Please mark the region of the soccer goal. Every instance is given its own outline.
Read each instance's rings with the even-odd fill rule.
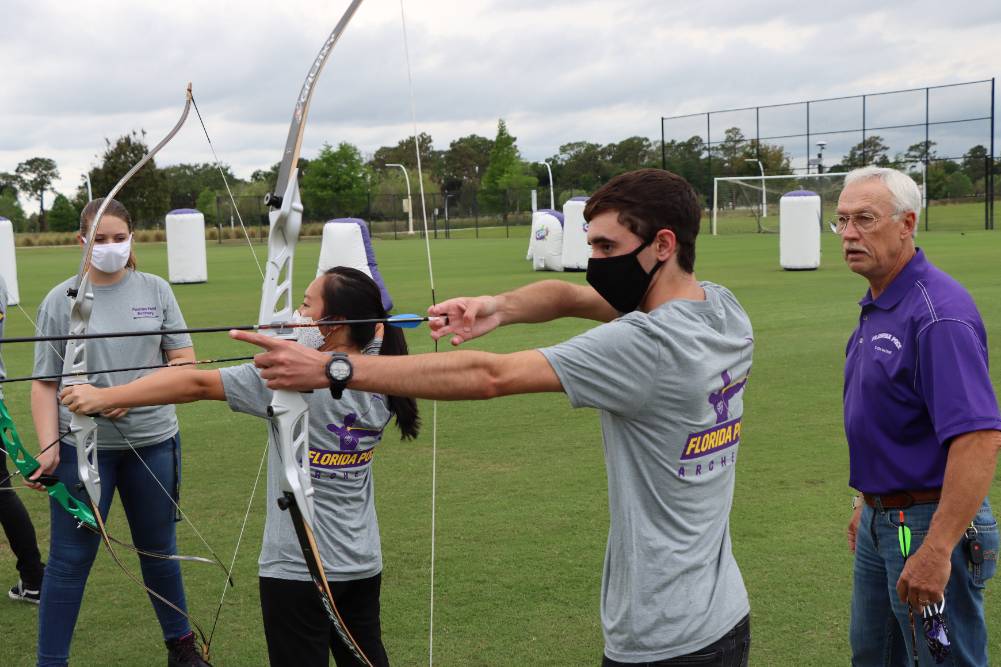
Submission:
[[[817,193],[821,198],[823,220],[829,219],[833,215],[839,195],[844,185],[844,172],[833,173],[731,177],[715,177],[713,185],[713,207],[711,221],[711,233],[715,235],[722,233],[777,233],[779,228],[779,200],[785,193],[797,190],[808,190]]]

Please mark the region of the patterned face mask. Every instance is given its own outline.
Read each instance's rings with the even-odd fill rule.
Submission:
[[[303,346],[313,349],[320,349],[325,343],[325,337],[315,325],[311,327],[298,327],[295,329],[296,341]],[[297,309],[293,314],[293,323],[298,324],[312,324],[313,318],[302,316]]]
[[[925,638],[930,652],[936,664],[942,664],[951,651],[951,647],[948,635],[948,627],[943,614],[945,603],[944,598],[940,603],[923,607],[922,620]]]

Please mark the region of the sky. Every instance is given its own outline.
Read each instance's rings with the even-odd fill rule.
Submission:
[[[399,0],[365,0],[334,50],[316,85],[301,154],[311,158],[323,143],[350,142],[367,155],[412,133],[411,104],[419,131],[431,133],[437,150],[470,133],[494,138],[498,118],[504,118],[525,159],[541,160],[558,153],[560,144],[584,140],[604,144],[637,135],[660,139],[660,117],[987,79],[997,74],[1001,3],[991,0],[944,3],[937,0],[811,2],[680,0],[404,0],[414,97],[410,95]],[[166,134],[179,116],[189,80],[220,160],[243,178],[280,160],[297,95],[315,56],[349,0],[125,1],[4,0],[4,34],[0,46],[5,81],[0,98],[0,171],[12,171],[20,161],[37,156],[55,159],[61,173],[55,189],[70,196],[110,141],[133,130],[145,130],[150,146]],[[983,116],[990,112],[988,85],[936,91],[930,104],[932,120]],[[212,155],[195,114],[156,158],[158,166],[212,161]],[[924,92],[870,99],[868,124],[924,119]],[[990,139],[986,121],[935,127],[946,154]],[[858,125],[859,100],[814,108],[813,132]],[[795,107],[768,114],[762,135],[802,132],[804,115]],[[664,123],[668,140],[705,132],[705,118]],[[735,124],[753,135],[754,113],[743,112],[714,117],[714,132]],[[830,135],[828,155],[843,150],[855,135]],[[910,131],[898,131],[893,144],[907,146]],[[796,139],[792,150],[807,154],[805,139]]]

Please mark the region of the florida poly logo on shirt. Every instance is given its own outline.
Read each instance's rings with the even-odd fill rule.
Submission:
[[[540,227],[536,229],[534,236],[536,241],[542,241],[546,239],[549,233],[548,228],[544,226],[540,226]]]
[[[689,434],[681,460],[688,460],[710,455],[737,444],[740,440],[741,426],[741,419],[728,420],[730,401],[745,387],[747,380],[747,375],[734,382],[728,371],[721,372],[722,388],[709,394],[708,401],[713,407],[716,413],[716,423],[713,427],[697,433]]]
[[[362,451],[351,451],[345,452],[310,448],[309,453],[310,466],[315,469],[321,469],[332,473],[341,470],[363,466],[371,462],[374,454],[374,448]],[[316,471],[313,476],[317,476]]]
[[[891,356],[894,351],[891,347],[898,351],[902,348],[902,344],[898,338],[892,334],[887,332],[883,332],[873,335],[870,340],[875,350]]]
[[[374,446],[362,451],[357,450],[360,440],[367,437],[379,437],[383,434],[381,429],[372,429],[353,426],[359,417],[354,413],[350,413],[345,416],[343,425],[333,423],[326,426],[327,430],[338,436],[338,450],[331,450],[310,448],[309,455],[310,465],[314,470],[313,477],[322,477],[325,471],[333,478],[339,471],[364,466],[372,461],[374,454]]]
[[[132,315],[134,320],[145,319],[159,319],[159,310],[157,306],[151,305],[146,306],[132,306],[131,309]]]

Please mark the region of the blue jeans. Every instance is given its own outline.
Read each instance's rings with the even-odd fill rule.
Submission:
[[[897,596],[896,585],[905,563],[898,543],[899,509],[881,511],[864,505],[858,528],[855,557],[850,632],[852,664],[857,667],[907,666],[911,664],[912,639],[908,608]],[[944,665],[987,666],[987,630],[984,617],[983,596],[986,581],[992,577],[996,569],[999,542],[998,525],[986,500],[973,521],[986,558],[981,565],[973,566],[969,561],[962,537],[953,552],[951,574],[945,590],[945,618],[949,628],[951,651]],[[938,503],[913,505],[903,510],[905,521],[912,531],[911,554],[921,546]],[[920,666],[935,665],[924,639],[921,615],[915,609],[914,618]]]
[[[132,450],[100,450],[98,460],[101,488],[100,511],[103,518],[107,516],[115,491],[119,492],[134,546],[146,551],[165,554],[176,554],[175,506],[150,475],[149,468],[164,487],[177,499],[180,477],[180,437],[176,435],[161,443]],[[39,617],[38,666],[67,665],[70,646],[88,575],[101,543],[100,536],[85,528],[78,528],[76,520],[54,502],[50,502],[51,532],[50,552],[42,587]],[[138,556],[144,584],[187,612],[180,567],[177,561]],[[178,639],[189,631],[188,619],[151,598],[165,640]],[[83,498],[83,491],[78,491],[77,456],[74,446],[60,443],[60,464],[55,473],[77,497]],[[122,575],[121,586],[135,586]],[[116,535],[114,527],[108,526],[109,534]]]

